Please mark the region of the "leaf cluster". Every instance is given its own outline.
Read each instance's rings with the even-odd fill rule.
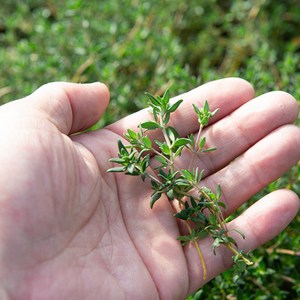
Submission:
[[[127,175],[141,176],[144,182],[147,177],[151,182],[152,192],[150,203],[152,209],[154,205],[164,194],[171,201],[177,201],[179,209],[173,216],[185,224],[188,229],[188,233],[177,238],[184,245],[193,242],[197,248],[198,240],[208,235],[213,238],[212,249],[216,255],[216,248],[223,245],[230,249],[237,258],[236,263],[242,261],[248,265],[249,261],[239,252],[237,243],[229,234],[222,212],[226,207],[225,203],[221,201],[222,192],[219,183],[214,191],[206,186],[200,186],[205,171],[193,166],[193,159],[201,153],[206,153],[217,149],[213,147],[206,148],[206,139],[202,134],[202,129],[209,124],[209,120],[217,113],[218,109],[211,111],[207,101],[205,101],[202,109],[192,104],[199,123],[199,130],[197,136],[191,135],[182,138],[175,128],[169,125],[170,117],[179,107],[183,100],[171,101],[168,90],[163,95],[155,97],[149,93],[146,93],[153,118],[140,124],[138,132],[128,129],[124,135],[128,142],[127,147],[119,139],[118,144],[118,157],[109,160],[122,166],[110,168],[107,172],[123,172]],[[191,153],[192,157],[190,166],[186,169],[177,168],[176,160],[182,155],[183,151]],[[148,134],[149,131],[158,131],[157,136],[162,136],[161,140],[151,139]],[[152,156],[156,161],[156,167],[150,170],[150,160]],[[198,251],[201,261],[203,256]]]

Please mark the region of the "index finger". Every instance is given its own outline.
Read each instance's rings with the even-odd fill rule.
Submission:
[[[170,125],[176,128],[180,135],[183,136],[193,133],[198,129],[197,115],[194,113],[192,103],[200,107],[204,104],[205,100],[207,100],[212,111],[217,108],[220,108],[220,112],[213,118],[213,121],[217,121],[230,113],[254,97],[254,89],[247,81],[237,78],[229,78],[213,81],[205,84],[172,99],[172,101],[182,99],[184,100],[177,111],[174,112],[171,116]],[[108,126],[107,129],[108,129],[122,136],[129,129],[136,130],[139,124],[152,118],[147,109],[144,109],[136,113],[130,115]]]

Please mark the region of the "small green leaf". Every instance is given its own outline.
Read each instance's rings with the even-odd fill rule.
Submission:
[[[177,239],[178,240],[186,242],[190,241],[190,237],[188,236],[178,236]]]
[[[169,89],[167,89],[164,93],[162,97],[162,100],[165,105],[169,103],[170,98]]]
[[[171,106],[169,110],[170,113],[175,112],[173,111],[177,111],[176,110],[183,101],[184,100],[179,100]]]
[[[135,169],[135,165],[133,164],[129,164],[127,167],[127,171],[129,174],[133,174]]]
[[[197,207],[197,204],[193,196],[190,196],[190,199],[192,207],[195,208]]]
[[[121,164],[125,162],[126,161],[122,158],[113,158],[109,159],[109,162],[113,162]]]
[[[186,145],[190,143],[190,140],[187,138],[180,138],[178,139],[173,143],[171,147],[177,147]]]
[[[219,110],[219,108],[215,109],[212,113],[211,111],[211,117],[213,117]]]
[[[225,236],[227,237],[223,237],[224,243],[228,244],[232,243],[233,244],[237,247],[238,247],[237,243],[234,238],[233,238],[229,236]]]
[[[155,202],[161,197],[162,193],[160,192],[156,192],[152,195],[150,203],[150,208],[152,209]]]
[[[223,207],[225,210],[226,208],[226,204],[223,202],[219,201],[218,204],[218,206]]]
[[[181,170],[182,173],[185,178],[189,181],[193,181],[194,177],[194,176],[189,170],[185,169]]]
[[[122,153],[123,150],[126,154],[129,154],[126,148],[120,139],[119,141],[118,139],[118,148],[120,153]]]
[[[170,112],[166,112],[163,119],[163,124],[166,125],[167,125],[170,119]]]
[[[189,143],[192,148],[194,147],[195,143],[195,139],[194,134],[190,134],[188,137],[188,138],[190,141],[190,143]]]
[[[217,184],[216,193],[216,198],[218,201],[221,197],[221,195],[222,193],[220,184]]]
[[[222,240],[218,239],[220,238],[215,238],[215,239],[212,245],[213,250],[214,254],[215,255],[216,255],[216,251],[215,251],[218,246],[219,248],[220,244],[221,246]]]
[[[179,157],[177,156],[181,156],[181,153],[184,148],[184,146],[180,146],[180,148],[179,146],[174,154],[174,158]]]
[[[156,106],[160,106],[161,103],[160,102],[156,97],[151,94],[147,92],[145,93],[148,98],[151,102],[153,104]]]
[[[159,123],[159,109],[157,107],[153,107],[153,108],[152,112],[155,120],[155,122]]]
[[[239,230],[235,228],[236,229],[232,229],[241,235],[244,240],[246,238],[244,234],[244,233]]]
[[[167,127],[166,128],[166,132],[172,143],[178,138],[179,138],[179,134],[178,133],[175,129],[174,127],[169,126]]]
[[[147,155],[142,159],[141,163],[142,173],[144,173],[149,165],[150,165],[150,155]]]
[[[167,194],[167,195],[170,200],[174,200],[174,192],[173,188],[172,188],[168,190],[166,194]]]
[[[200,230],[196,232],[196,236],[194,236],[198,239],[202,239],[208,236],[208,233],[204,230]]]
[[[111,168],[106,171],[108,172],[124,172],[126,169],[126,167],[113,167],[115,168]]]
[[[178,240],[181,242],[182,246],[183,246],[187,244],[192,240],[190,236],[178,236],[177,239]]]
[[[211,214],[210,213],[209,220],[210,224],[214,225],[218,225],[218,221],[215,215]]]
[[[201,151],[205,153],[214,151],[218,148],[215,147],[211,147],[203,150]]]
[[[127,134],[126,135],[131,138],[134,139],[138,138],[137,137],[136,131],[135,133],[133,130],[129,129],[127,129]]]
[[[209,105],[207,101],[204,102],[203,110],[206,115],[208,113],[210,109]]]
[[[160,162],[163,167],[167,167],[168,166],[168,162],[167,161],[164,157],[158,155],[154,157],[156,158],[155,159],[159,162]]]
[[[153,130],[161,127],[160,126],[158,123],[157,123],[153,121],[147,121],[145,122],[140,124],[141,127],[148,130]]]
[[[199,145],[199,149],[202,149],[204,146],[206,142],[206,137],[202,137],[200,140]]]
[[[200,114],[201,112],[199,108],[194,104],[192,104],[195,112],[197,113],[195,114]]]
[[[202,179],[204,173],[204,169],[201,170],[199,174],[199,168],[197,167],[194,172],[194,175],[195,181],[198,185],[199,183]]]
[[[152,143],[150,139],[146,136],[145,135],[142,139],[142,140],[144,144],[147,149],[151,149],[152,147]]]
[[[155,191],[159,190],[160,186],[157,182],[151,179],[151,185],[153,190]]]
[[[166,155],[170,155],[171,153],[171,151],[169,147],[166,143],[162,143],[164,144],[161,144],[160,149],[161,147],[162,152]]]
[[[185,208],[187,209],[184,209],[174,215],[175,217],[183,220],[187,220],[189,217],[190,208]]]

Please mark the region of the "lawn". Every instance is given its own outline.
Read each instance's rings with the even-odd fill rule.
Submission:
[[[173,96],[208,81],[229,76],[239,76],[251,82],[256,89],[257,95],[273,90],[285,90],[300,100],[300,6],[298,0],[276,1],[266,0],[232,1],[210,0],[171,1],[163,0],[92,0],[88,1],[78,0],[57,1],[53,0],[2,0],[0,14],[0,104],[19,98],[33,91],[39,86],[50,81],[92,82],[100,80],[109,86],[111,93],[111,103],[104,117],[94,128],[99,128],[145,106],[145,91],[159,95],[169,87]],[[233,282],[233,273],[229,270],[196,292],[190,299],[295,299],[300,292],[300,218],[299,213],[292,224],[275,239],[253,253],[256,264],[243,276]],[[249,201],[254,202],[263,195],[278,188],[287,187],[300,194],[300,163],[280,179],[272,183]]]

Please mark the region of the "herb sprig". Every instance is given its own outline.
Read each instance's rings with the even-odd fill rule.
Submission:
[[[179,100],[174,103],[170,101],[169,91],[166,91],[163,96],[156,96],[146,93],[153,117],[152,120],[141,123],[137,132],[128,129],[124,135],[130,144],[125,146],[120,139],[118,143],[118,157],[109,160],[121,166],[111,168],[107,172],[123,172],[127,175],[140,176],[143,181],[149,179],[153,190],[150,201],[150,208],[165,194],[170,201],[177,201],[179,209],[175,212],[174,217],[184,223],[188,233],[177,237],[183,246],[191,243],[195,244],[203,270],[203,278],[206,279],[206,265],[197,241],[209,235],[213,239],[212,250],[216,255],[216,249],[222,245],[227,247],[233,254],[233,261],[240,270],[244,269],[246,265],[252,265],[246,254],[239,250],[236,240],[230,236],[222,211],[227,207],[221,200],[222,192],[221,187],[218,183],[214,191],[200,184],[204,174],[204,170],[194,166],[195,157],[216,150],[216,147],[206,147],[206,137],[202,135],[203,128],[209,124],[209,120],[217,113],[218,109],[211,111],[207,100],[201,109],[193,103],[193,108],[199,123],[199,128],[196,137],[192,134],[187,137],[181,137],[175,128],[169,125],[170,117],[179,107],[183,100]],[[177,168],[176,161],[182,154],[184,150],[191,153],[191,160],[187,169]],[[154,130],[160,131],[164,140],[151,140],[147,133]],[[150,171],[150,159],[153,155],[158,165]],[[238,230],[233,229],[244,238],[244,234]]]

